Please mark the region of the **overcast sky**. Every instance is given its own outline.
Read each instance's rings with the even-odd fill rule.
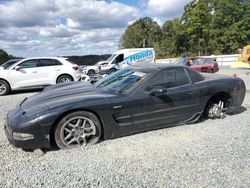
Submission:
[[[108,0],[104,1],[86,0],[0,0],[0,49],[3,49],[12,55],[25,57],[40,56],[80,55],[95,54],[109,54],[117,50],[117,46],[120,38],[129,24],[142,17],[149,16],[156,20],[160,24],[169,19],[180,16],[183,12],[184,5],[191,0]]]

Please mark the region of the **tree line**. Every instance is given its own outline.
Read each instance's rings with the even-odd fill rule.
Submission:
[[[67,58],[71,61],[79,65],[92,65],[100,61],[105,60],[111,55],[109,54],[105,54],[103,55],[93,55],[75,56],[65,56],[65,58]],[[17,57],[10,55],[6,52],[4,50],[0,49],[0,65],[4,63],[9,60],[14,59],[21,59],[21,57]]]
[[[122,36],[119,44],[119,48],[130,48],[153,47],[155,48],[157,58],[161,58],[176,57],[185,54],[192,56],[218,54],[226,54],[237,53],[237,50],[250,43],[250,0],[193,0],[185,6],[183,15],[179,18],[175,18],[171,20],[168,20],[161,26],[150,17],[141,18],[128,27]]]

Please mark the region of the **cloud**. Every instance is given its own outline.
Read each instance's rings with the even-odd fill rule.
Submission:
[[[175,0],[169,1],[165,0],[139,0],[132,5],[134,3],[125,4],[112,0],[107,1],[101,0],[38,0],[34,1],[28,0],[13,0],[9,1],[0,1],[0,49],[2,48],[11,54],[24,57],[41,56],[76,55],[95,54],[112,53],[117,49],[120,38],[127,27],[140,17],[148,15],[152,17],[159,23],[163,23],[164,19],[177,16],[181,14],[184,6],[189,0]]]
[[[57,0],[55,1],[58,6],[60,10],[58,14],[67,18],[68,20],[68,24],[72,23],[76,23],[75,27],[78,27],[84,30],[90,29],[107,28],[117,28],[126,27],[131,20],[132,19],[138,18],[139,14],[139,10],[135,8],[121,3],[115,2],[108,3],[104,1],[100,1],[86,0],[85,1],[79,0],[70,1],[62,0]]]
[[[70,37],[80,33],[80,31],[78,30],[70,29],[72,28],[65,26],[67,25],[60,24],[58,25],[54,26],[56,27],[52,27],[44,28],[44,27],[40,29],[40,34],[41,36],[50,37],[61,38]]]
[[[140,16],[140,12],[137,8],[116,2],[110,2],[90,0],[38,0],[34,1],[26,0],[13,0],[0,3],[0,47],[6,50],[11,54],[25,57],[36,56],[59,55],[65,55],[78,54],[78,55],[98,53],[111,53],[117,49],[118,43],[121,36],[125,29],[132,20],[136,20]]]
[[[108,3],[104,1],[86,0],[42,0],[31,1],[29,0],[15,0],[7,2],[0,4],[0,10],[1,14],[0,19],[0,26],[5,27],[5,26],[22,27],[45,26],[52,26],[58,24],[58,20],[65,19],[69,27],[77,27],[85,30],[89,29],[100,28],[109,28],[126,27],[129,21],[138,17],[139,12],[136,8],[132,7],[126,5],[121,3],[115,2]]]
[[[166,19],[172,19],[172,18],[180,16],[183,13],[184,7],[187,3],[191,2],[191,0],[149,0],[147,5],[146,12],[148,15],[156,17],[160,17]]]
[[[25,27],[42,26],[46,25],[51,24],[51,23],[53,19],[49,19],[54,17],[54,13],[57,11],[57,7],[52,0],[40,0],[32,1],[26,0],[22,1],[21,0],[17,1],[8,1],[2,4],[0,4],[0,26],[3,27],[9,26],[18,27]]]

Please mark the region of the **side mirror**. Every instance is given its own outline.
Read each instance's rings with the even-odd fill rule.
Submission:
[[[153,96],[157,96],[164,95],[166,93],[167,89],[161,86],[157,86],[153,88],[148,92],[149,94],[149,95]]]
[[[14,69],[17,71],[19,71],[21,69],[20,66],[16,66]]]

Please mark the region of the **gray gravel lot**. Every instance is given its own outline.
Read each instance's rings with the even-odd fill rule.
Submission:
[[[222,120],[207,120],[200,123],[175,127],[143,133],[117,139],[105,141],[93,146],[77,149],[67,150],[49,151],[43,156],[39,157],[30,152],[25,152],[10,145],[4,136],[3,125],[6,112],[15,106],[22,98],[35,94],[26,92],[0,97],[0,187],[74,187],[78,186],[83,187],[188,187],[249,187],[250,181],[250,93],[247,93],[241,113],[229,116]]]

